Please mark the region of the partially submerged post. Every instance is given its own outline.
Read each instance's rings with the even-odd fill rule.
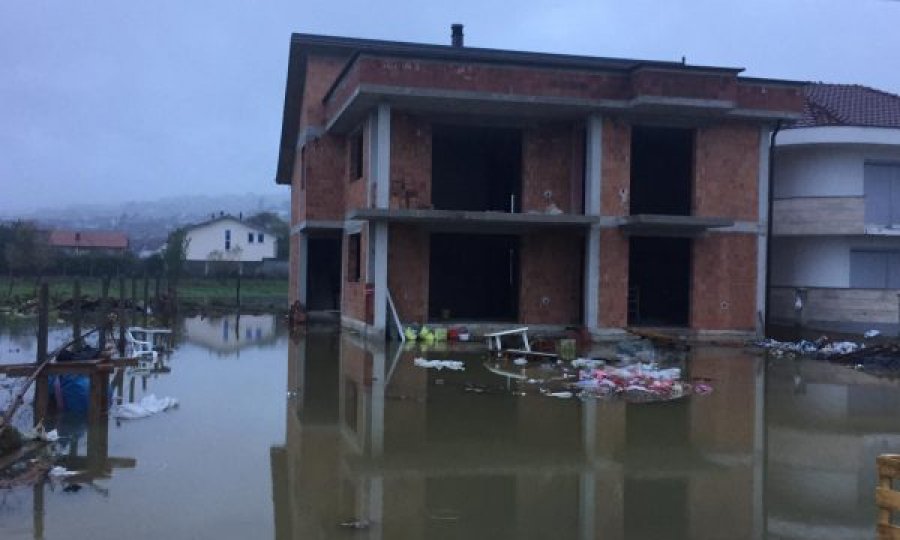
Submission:
[[[75,347],[79,349],[80,343],[77,342],[81,334],[81,320],[82,316],[81,293],[81,287],[80,280],[76,277],[73,284],[73,304],[72,308],[73,322],[73,338],[76,342]]]
[[[148,323],[149,301],[149,279],[147,274],[145,272],[144,276],[143,289],[143,326],[147,327]]]
[[[48,347],[49,325],[49,305],[48,284],[43,281],[40,285],[38,304],[38,338],[36,358],[36,364],[41,362],[46,358]]]
[[[47,359],[49,328],[49,309],[48,286],[44,281],[40,286],[39,299],[38,338],[34,379],[36,384],[35,388],[33,421],[36,426],[46,413],[49,399],[49,379],[43,372],[42,366]]]
[[[120,275],[119,282],[119,300],[117,313],[119,325],[118,350],[120,356],[124,356],[125,348],[125,329],[128,322],[126,319],[125,310],[125,278]]]

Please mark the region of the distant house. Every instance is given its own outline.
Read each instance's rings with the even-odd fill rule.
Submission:
[[[65,230],[52,230],[48,240],[51,247],[63,253],[78,255],[89,253],[112,255],[120,255],[126,252],[129,244],[128,237],[125,233],[116,231],[103,231],[89,230],[85,231]]]
[[[860,330],[879,323],[894,325],[898,324],[898,294],[900,290],[900,96],[859,85],[813,84],[805,88],[806,103],[803,117],[777,134],[774,187],[772,275],[771,288],[772,316],[779,322],[795,322],[799,316],[807,326],[823,328],[834,327]]]
[[[249,224],[237,218],[229,216],[223,216],[187,228],[185,232],[186,245],[185,256],[189,269],[195,269],[202,267],[204,273],[208,273],[212,268],[232,266],[237,262],[248,263],[252,266],[262,263],[263,260],[276,258],[277,242],[275,235],[269,231]]]

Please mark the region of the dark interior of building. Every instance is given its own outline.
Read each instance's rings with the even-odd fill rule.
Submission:
[[[517,319],[519,282],[519,242],[516,236],[436,233],[431,235],[429,281],[429,319],[434,320],[462,320],[511,321]]]
[[[520,201],[522,141],[521,130],[517,129],[489,127],[435,125],[433,129],[432,152],[432,203],[436,209],[509,212],[512,200],[518,210]]]
[[[631,178],[630,205],[632,214],[691,215],[691,208],[693,161],[694,131],[690,129],[637,126],[632,128],[631,151]]]
[[[320,311],[340,309],[341,267],[341,237],[334,237],[308,238],[307,295],[307,309]]]
[[[630,241],[629,264],[628,318],[630,325],[657,326],[687,326],[689,322],[690,281],[691,267],[691,240],[684,238],[632,237]]]

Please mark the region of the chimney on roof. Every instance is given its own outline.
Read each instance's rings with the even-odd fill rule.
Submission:
[[[451,24],[451,43],[453,47],[463,47],[464,45],[463,24],[457,23]]]

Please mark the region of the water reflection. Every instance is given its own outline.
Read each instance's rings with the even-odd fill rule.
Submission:
[[[483,369],[477,353],[447,352],[443,357],[468,360],[466,372],[439,372],[414,367],[411,353],[372,348],[353,337],[314,332],[290,347],[289,387],[295,391],[287,416],[286,446],[272,449],[277,538],[332,538],[347,532],[338,525],[350,521],[359,523],[358,538],[758,538],[762,537],[764,363],[757,357],[732,349],[704,349],[691,355],[691,375],[717,380],[714,394],[655,404],[628,404],[622,401],[561,401],[534,395],[464,393],[466,384],[497,384],[496,376]]]
[[[873,501],[876,482],[875,457],[882,453],[898,453],[900,446],[900,381],[880,378],[842,367],[814,361],[783,360],[772,363],[767,405],[768,469],[767,501],[769,532],[781,536],[805,538],[873,538],[876,515]]]
[[[275,314],[249,315],[234,314],[214,317],[197,316],[183,319],[184,338],[190,342],[222,355],[232,353],[250,347],[256,347],[273,343],[276,339],[276,318]]]

